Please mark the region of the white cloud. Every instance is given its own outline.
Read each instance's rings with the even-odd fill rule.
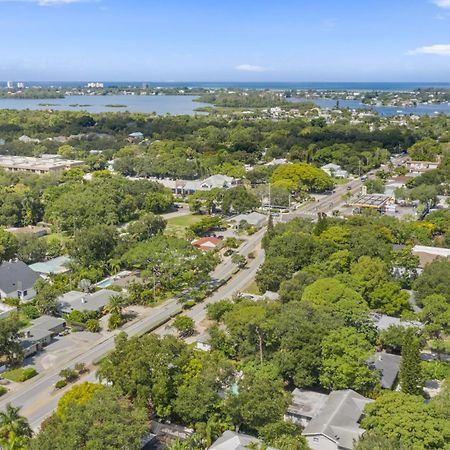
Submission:
[[[235,67],[235,69],[239,71],[250,72],[264,72],[268,71],[268,68],[262,66],[249,64],[242,64]]]
[[[435,55],[446,56],[450,56],[450,44],[435,44],[437,45],[425,46],[415,49],[408,52],[409,55],[424,54]]]
[[[0,3],[5,3],[9,2],[14,3],[12,2],[19,3],[31,3],[36,4],[40,6],[51,6],[64,5],[78,3],[86,3],[96,1],[98,0],[0,0]]]
[[[450,9],[450,0],[434,0],[433,3],[437,6],[444,9]]]

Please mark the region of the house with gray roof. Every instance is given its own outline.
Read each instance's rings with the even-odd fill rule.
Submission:
[[[250,448],[254,448],[259,449],[263,448],[266,450],[278,450],[272,447],[263,447],[261,440],[246,434],[234,432],[234,431],[227,430],[213,443],[209,450],[248,450],[250,444]]]
[[[392,389],[396,383],[400,367],[401,361],[401,356],[385,352],[378,352],[374,354],[374,358],[368,361],[368,367],[372,369],[380,371],[380,382],[382,387],[386,389]]]
[[[355,442],[359,440],[364,431],[358,424],[363,414],[364,407],[373,400],[366,398],[350,389],[348,390],[332,391],[329,395],[327,400],[320,411],[309,423],[304,429],[303,434],[306,437],[309,447],[314,450],[322,450],[326,449],[341,450],[352,450]]]
[[[293,401],[285,418],[304,426],[303,434],[306,438],[310,448],[314,450],[351,450],[364,431],[359,425],[365,405],[373,401],[349,389],[345,390],[333,391],[328,395],[310,391],[296,389],[293,393]]]
[[[423,327],[423,323],[416,321],[404,321],[399,318],[378,313],[371,313],[369,315],[378,331],[382,331],[386,330],[392,326],[401,326],[405,328],[414,327],[419,328]]]
[[[32,325],[23,330],[23,337],[21,340],[20,344],[26,357],[36,353],[51,342],[56,335],[64,329],[66,324],[64,319],[46,315],[32,321]]]
[[[55,258],[54,258],[47,261],[39,262],[29,265],[30,269],[36,272],[45,278],[51,274],[60,274],[67,273],[70,269],[67,267],[70,262],[70,256],[60,256]]]
[[[268,218],[266,215],[256,212],[252,212],[247,214],[240,214],[229,219],[228,221],[237,229],[243,221],[244,222],[258,229],[263,227],[267,222]]]
[[[0,266],[0,298],[4,298],[9,297],[18,298],[23,301],[31,300],[35,297],[36,293],[34,286],[36,282],[41,277],[31,269],[22,261],[17,261],[15,262],[3,262]]]
[[[111,297],[118,294],[116,291],[103,289],[93,293],[87,293],[76,291],[70,291],[57,298],[58,312],[68,314],[75,310],[80,311],[94,311],[101,312],[104,306],[106,306]]]
[[[292,402],[287,411],[285,419],[290,421],[305,428],[312,419],[312,418],[316,417],[325,404],[328,398],[328,394],[321,393],[313,391],[295,388],[292,394]]]

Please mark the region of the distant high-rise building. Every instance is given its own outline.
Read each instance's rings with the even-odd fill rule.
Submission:
[[[89,82],[87,85],[88,88],[102,88],[104,87],[104,83],[100,82]]]
[[[17,82],[16,86],[17,86],[18,89],[23,89],[25,87],[23,82]]]
[[[7,87],[8,89],[12,89],[13,87],[13,82],[11,81],[7,81]]]

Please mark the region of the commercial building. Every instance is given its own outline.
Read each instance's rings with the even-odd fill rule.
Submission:
[[[58,175],[65,170],[80,166],[85,163],[82,161],[62,159],[56,155],[49,155],[37,158],[35,157],[0,155],[0,167],[7,171],[14,172],[25,172],[37,174],[45,174]]]
[[[215,188],[227,189],[236,185],[237,181],[235,178],[218,174],[217,175],[213,175],[203,180],[177,180],[165,178],[161,179],[150,177],[151,180],[156,181],[172,191],[175,195],[187,195],[199,191],[208,191]]]

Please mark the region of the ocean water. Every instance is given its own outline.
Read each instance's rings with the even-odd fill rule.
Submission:
[[[437,88],[450,89],[450,82],[349,82],[303,82],[266,82],[210,81],[127,81],[119,82],[105,81],[104,83],[105,87],[117,86],[122,88],[131,87],[142,87],[145,83],[151,87],[180,87],[226,88],[257,89],[280,90],[300,89],[325,90],[374,91],[411,91],[416,89]],[[26,86],[58,87],[70,88],[68,87],[84,87],[88,83],[85,81],[30,81],[25,83]],[[0,81],[0,87],[6,87],[6,81]]]

